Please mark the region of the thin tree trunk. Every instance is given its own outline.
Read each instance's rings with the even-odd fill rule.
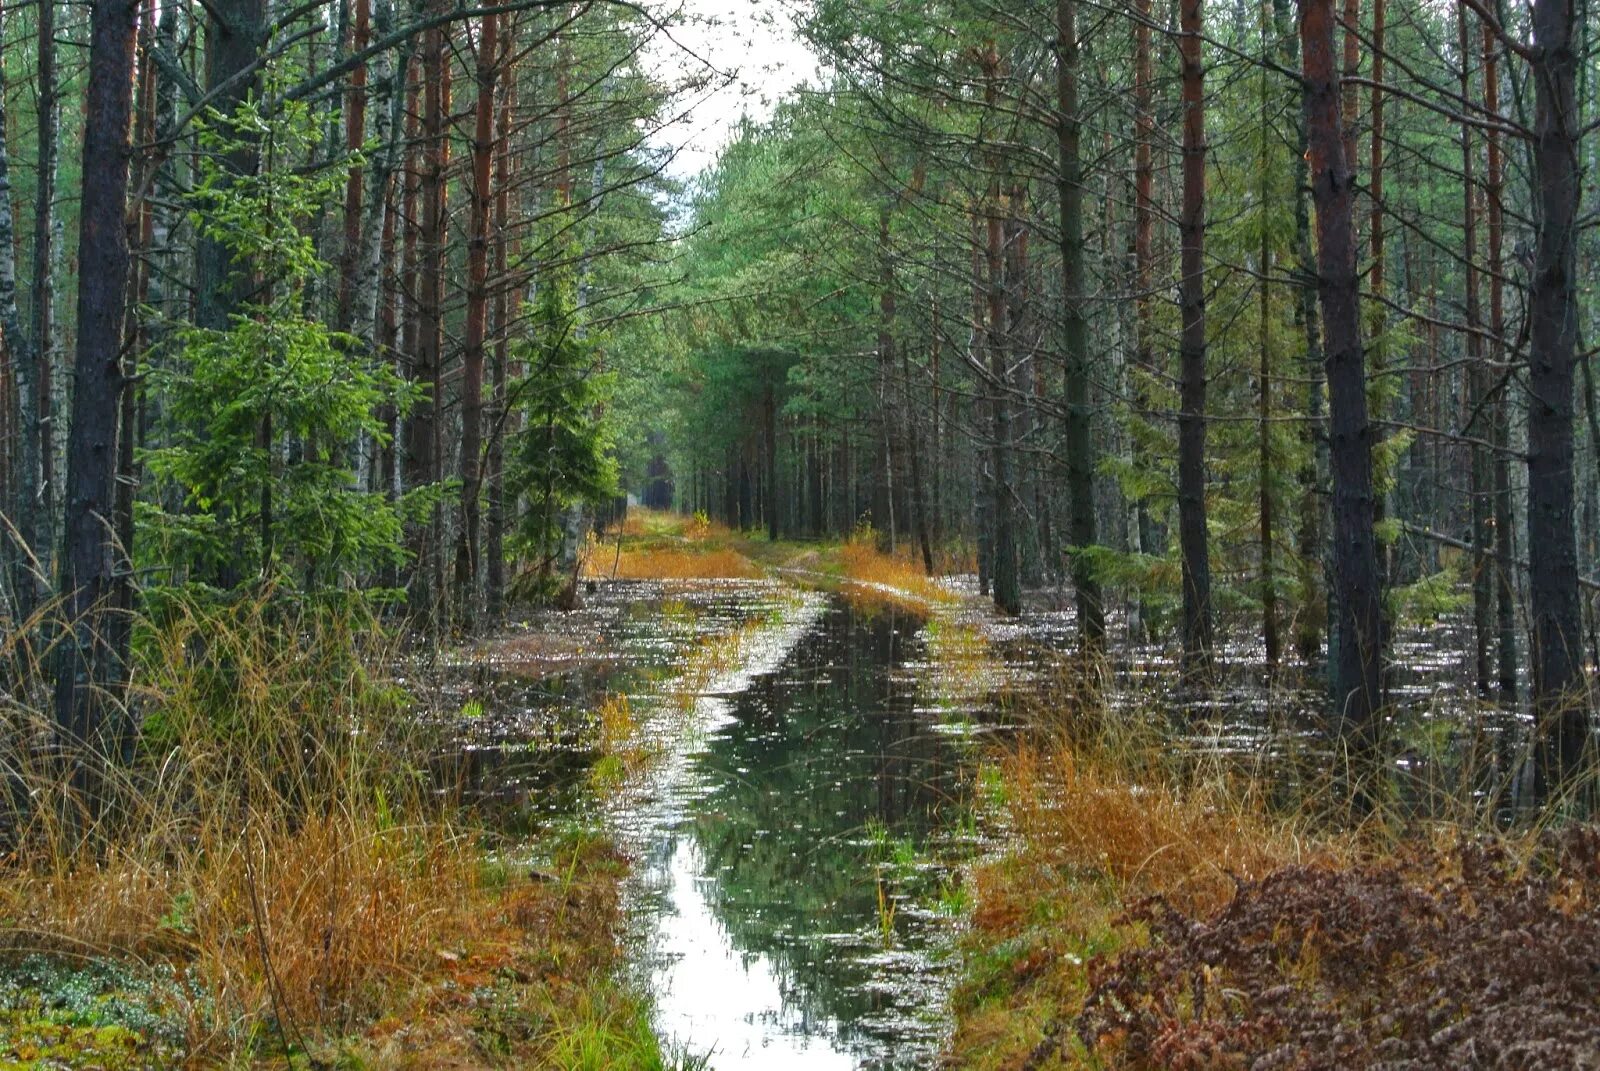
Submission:
[[[455,582],[458,611],[464,621],[471,623],[478,598],[482,483],[482,428],[485,346],[489,301],[489,247],[492,206],[491,176],[495,138],[494,129],[498,51],[499,14],[483,16],[477,46],[477,95],[472,159],[472,197],[470,206],[467,299],[462,385],[462,417],[459,467],[462,484],[462,520],[455,557]]]
[[[1260,274],[1259,292],[1258,389],[1258,506],[1263,640],[1266,666],[1270,674],[1277,670],[1281,654],[1275,569],[1275,505],[1273,493],[1274,454],[1272,447],[1272,399],[1273,395],[1271,289],[1272,259],[1271,230],[1263,225],[1261,229],[1258,269]],[[1259,162],[1260,211],[1266,212],[1273,201],[1270,183],[1269,139],[1263,136],[1262,158]],[[1270,124],[1270,101],[1266,68],[1262,70],[1261,117],[1264,135]],[[1263,17],[1264,42],[1273,24],[1268,11]]]
[[[1475,176],[1475,154],[1471,126],[1466,123],[1461,124],[1465,347],[1467,362],[1467,415],[1461,430],[1468,441],[1470,510],[1473,543],[1472,574],[1475,685],[1480,695],[1489,694],[1491,669],[1490,655],[1493,626],[1491,460],[1485,449],[1489,370],[1483,364],[1479,278],[1477,268],[1477,194]],[[1458,3],[1456,12],[1460,94],[1463,101],[1473,100],[1469,60],[1476,50],[1470,49],[1469,10],[1465,3]]]
[[[485,556],[486,603],[490,620],[498,620],[504,609],[505,575],[504,529],[505,523],[503,465],[505,436],[507,428],[509,342],[512,282],[508,277],[511,173],[512,156],[510,135],[516,82],[507,48],[498,81],[500,97],[496,139],[495,215],[492,276],[495,280],[492,375],[491,427],[488,456]],[[508,14],[503,17],[502,31],[511,30]]]
[[[129,634],[108,619],[118,599],[117,586],[129,582],[127,563],[115,545],[111,522],[114,513],[119,401],[125,382],[120,356],[123,315],[129,271],[126,220],[137,0],[93,0],[90,12],[89,73],[85,99],[78,258],[77,343],[74,364],[75,385],[68,439],[66,492],[59,589],[70,630],[57,647],[54,702],[59,744],[74,760],[74,783],[94,811],[102,801],[102,762],[123,752],[129,726],[118,705],[126,671],[127,649],[116,645]]]
[[[420,266],[416,313],[418,334],[413,366],[414,379],[428,387],[428,396],[414,406],[408,428],[409,485],[414,488],[438,482],[442,476],[439,452],[442,399],[443,295],[444,246],[447,239],[445,209],[448,150],[447,130],[449,53],[443,27],[428,30],[424,37],[423,70],[422,156],[420,181],[421,227],[418,239]],[[442,504],[433,505],[429,522],[415,534],[415,561],[410,600],[412,610],[425,621],[438,625],[438,603],[445,595],[438,584],[442,576]]]
[[[1323,628],[1332,609],[1326,583],[1328,573],[1323,536],[1325,503],[1322,490],[1328,468],[1326,438],[1323,425],[1324,380],[1323,350],[1316,285],[1308,282],[1297,287],[1295,319],[1303,334],[1305,347],[1305,419],[1302,425],[1302,443],[1306,460],[1297,475],[1301,490],[1296,535],[1302,603],[1296,627],[1296,650],[1302,660],[1310,666],[1321,657]],[[1317,269],[1311,234],[1307,120],[1303,109],[1296,119],[1296,150],[1292,167],[1295,202],[1295,257],[1301,274],[1308,280],[1316,279]],[[1274,0],[1274,15],[1281,41],[1281,62],[1291,70],[1301,67],[1299,37],[1292,23],[1288,0]]]
[[[1584,690],[1574,519],[1573,376],[1579,313],[1576,290],[1577,218],[1580,194],[1579,145],[1581,115],[1577,106],[1574,6],[1571,0],[1533,0],[1531,63],[1535,95],[1534,154],[1536,238],[1529,296],[1528,529],[1530,544],[1530,594],[1532,621],[1533,698],[1537,725],[1540,788],[1555,790],[1578,772],[1588,733],[1588,700]]]
[[[1090,371],[1085,292],[1082,168],[1080,151],[1081,125],[1078,98],[1078,48],[1075,0],[1057,0],[1057,118],[1062,278],[1066,421],[1065,442],[1069,507],[1068,542],[1082,653],[1089,656],[1103,649],[1105,629],[1102,592],[1088,552],[1098,541],[1094,492],[1095,459],[1090,406]]]
[[[1499,691],[1502,701],[1513,705],[1517,699],[1516,580],[1514,569],[1514,531],[1509,456],[1508,395],[1502,384],[1493,402],[1491,438],[1494,449],[1494,521],[1496,558]],[[1499,132],[1491,128],[1486,131],[1487,149],[1486,199],[1487,203],[1489,292],[1490,296],[1490,361],[1497,368],[1504,360],[1504,197],[1504,169]],[[1482,28],[1484,67],[1484,106],[1490,116],[1499,116],[1498,42],[1487,23]]]
[[[1341,736],[1364,781],[1375,749],[1384,635],[1374,527],[1372,476],[1372,431],[1367,412],[1366,375],[1360,332],[1353,207],[1353,177],[1347,164],[1339,103],[1339,81],[1334,62],[1334,19],[1331,0],[1303,0],[1301,11],[1303,70],[1313,199],[1316,207],[1319,293],[1325,327],[1327,379],[1330,393],[1335,575],[1338,582],[1337,653],[1332,666],[1332,696]]]
[[[1208,670],[1213,646],[1206,494],[1206,344],[1205,277],[1206,148],[1204,126],[1204,74],[1202,54],[1202,0],[1180,0],[1183,121],[1183,199],[1181,219],[1180,344],[1180,410],[1178,420],[1178,500],[1182,571],[1184,626],[1184,658],[1186,674]]]
[[[1144,381],[1154,372],[1154,332],[1152,310],[1154,279],[1153,223],[1155,217],[1153,147],[1156,134],[1152,103],[1150,0],[1135,0],[1134,44],[1134,99],[1135,123],[1133,237],[1136,332],[1133,404],[1136,419],[1146,419],[1151,408]],[[1135,505],[1140,552],[1152,556],[1160,551],[1157,527],[1146,495],[1140,494]],[[1136,639],[1154,633],[1154,612],[1141,595],[1137,613],[1140,628],[1133,630]]]
[[[992,486],[993,490],[993,535],[991,577],[995,606],[1004,613],[1016,615],[1021,609],[1019,561],[1015,530],[1015,501],[1011,467],[1011,436],[1009,348],[1006,336],[1006,276],[1004,260],[1004,224],[999,152],[991,152],[988,164],[990,176],[986,200],[987,340],[990,376]],[[984,56],[985,104],[992,114],[997,101],[998,56],[991,41]]]
[[[892,554],[897,548],[897,526],[894,505],[896,460],[894,446],[895,407],[890,388],[895,357],[895,321],[897,317],[894,270],[890,243],[891,207],[887,202],[879,209],[878,226],[879,279],[879,311],[877,337],[877,385],[879,421],[883,447],[883,478],[875,487],[875,523],[881,526],[880,538],[887,538],[887,550]]]
[[[36,366],[34,350],[18,309],[15,231],[10,178],[9,134],[7,126],[5,70],[0,64],[0,326],[11,368],[15,373],[16,409],[16,434],[21,443],[15,459],[16,482],[7,486],[13,493],[4,505],[10,514],[0,526],[0,545],[9,549],[0,558],[10,569],[9,579],[15,601],[15,620],[26,620],[47,588],[49,575],[41,559],[40,549],[32,545],[38,504],[39,461],[38,456]],[[0,39],[4,39],[4,11],[0,9]],[[13,547],[12,525],[20,538]]]
[[[35,386],[39,466],[38,508],[31,513],[34,522],[33,545],[48,570],[47,553],[52,540],[57,497],[55,415],[55,252],[55,206],[59,151],[59,115],[55,33],[55,0],[39,0],[37,22],[37,90],[38,112],[37,139],[38,151],[34,214],[31,308],[33,352],[36,364]]]
[[[363,167],[352,164],[347,172],[343,218],[343,231],[336,316],[335,323],[340,331],[349,331],[354,321],[356,295],[364,265],[362,240]],[[346,153],[355,154],[365,142],[369,71],[367,63],[360,63],[351,73],[344,113]],[[351,51],[359,54],[368,44],[370,25],[369,5],[373,0],[353,0],[355,8]],[[377,227],[381,232],[381,207],[376,212]],[[391,54],[386,51],[377,62],[380,66]],[[387,146],[380,141],[378,154],[385,153]],[[377,104],[381,110],[383,102],[380,98]]]

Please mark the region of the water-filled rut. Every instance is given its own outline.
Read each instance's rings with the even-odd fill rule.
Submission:
[[[964,903],[956,867],[979,843],[971,793],[984,714],[969,681],[954,681],[930,665],[927,621],[893,605],[863,610],[838,597],[767,581],[604,585],[585,610],[562,625],[587,647],[564,646],[572,665],[521,676],[514,658],[474,661],[472,692],[491,697],[468,762],[479,784],[548,817],[551,806],[593,808],[634,863],[627,887],[633,963],[655,1000],[657,1029],[669,1051],[707,1058],[710,1068],[907,1068],[931,1066],[945,1039],[945,1000],[956,966],[949,953]],[[571,771],[600,759],[599,731],[585,732],[586,707],[626,694],[632,722],[630,750],[645,757],[620,775],[582,783]],[[549,727],[564,721],[581,728],[560,733]]]

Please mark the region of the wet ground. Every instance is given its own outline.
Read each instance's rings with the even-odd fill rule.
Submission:
[[[1076,643],[1071,611],[1037,605],[1017,621],[998,621],[974,598],[917,615],[888,605],[863,610],[840,597],[774,581],[607,582],[577,612],[533,616],[433,672],[432,708],[455,720],[459,739],[437,772],[512,828],[539,826],[581,811],[607,825],[635,863],[629,887],[633,960],[656,1000],[658,1030],[674,1052],[708,1055],[711,1068],[906,1068],[931,1066],[945,1038],[943,1004],[955,970],[949,950],[965,909],[958,868],[985,846],[976,792],[982,740],[1006,729],[1005,699],[1051,689],[1061,656]],[[1173,742],[1194,752],[1258,768],[1269,765],[1290,786],[1301,769],[1327,767],[1326,726],[1316,688],[1275,685],[1251,650],[1228,652],[1220,685],[1206,702],[1173,709]],[[1453,650],[1420,633],[1399,638],[1395,689],[1405,701],[1396,771],[1412,787],[1461,776],[1465,753],[1482,747],[1501,781],[1520,724],[1514,712],[1485,713],[1463,695]],[[1114,668],[1113,709],[1126,713],[1167,706],[1177,669],[1164,648],[1126,647]],[[590,776],[603,751],[602,699],[627,695],[635,747],[650,758],[602,781]],[[984,657],[932,657],[930,648],[960,633],[977,638]]]
[[[709,1056],[710,1067],[929,1067],[944,1040],[942,996],[954,978],[948,950],[964,912],[956,869],[981,843],[971,799],[980,738],[995,719],[985,683],[951,681],[928,664],[926,619],[889,606],[860,611],[840,597],[761,580],[604,584],[578,613],[540,619],[456,660],[435,698],[441,708],[464,710],[462,747],[441,769],[507,823],[533,826],[583,808],[605,821],[635,864],[627,893],[633,922],[634,958],[656,1001],[658,1029],[672,1051]],[[625,694],[649,761],[603,786],[583,775],[599,758],[601,728],[593,715],[603,696]]]

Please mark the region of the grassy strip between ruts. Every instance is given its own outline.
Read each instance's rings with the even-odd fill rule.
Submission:
[[[618,528],[589,544],[584,569],[589,578],[679,580],[704,579],[750,579],[775,571],[801,583],[837,589],[860,609],[894,606],[924,614],[935,605],[956,601],[957,596],[929,575],[907,545],[886,553],[876,532],[865,525],[843,541],[813,541],[771,540],[742,533],[698,515],[692,517],[652,510],[633,510]],[[971,563],[947,555],[945,564],[956,567]]]

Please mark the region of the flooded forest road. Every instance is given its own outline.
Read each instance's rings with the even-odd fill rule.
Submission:
[[[506,822],[536,828],[577,816],[600,823],[628,857],[629,959],[654,1002],[656,1027],[668,1052],[715,1067],[906,1068],[931,1066],[947,1036],[944,1000],[954,977],[953,940],[967,905],[959,868],[983,843],[974,796],[983,737],[998,725],[996,667],[973,656],[969,609],[958,601],[914,609],[895,599],[853,599],[778,579],[606,582],[573,614],[541,614],[468,652],[457,666],[448,705],[465,711],[466,740],[452,773]]]
[[[1235,649],[1206,697],[1175,697],[1173,652],[1124,642],[1092,709],[1074,700],[1067,667],[1076,635],[1069,598],[1039,594],[1019,618],[996,617],[970,577],[926,578],[864,551],[853,569],[850,546],[820,551],[748,541],[695,543],[672,534],[639,551],[601,552],[610,575],[596,578],[576,611],[535,611],[451,658],[430,705],[455,720],[457,745],[440,760],[439,783],[458,786],[499,829],[535,836],[568,824],[599,831],[627,857],[625,948],[631,983],[648,996],[668,1067],[918,1068],[935,1066],[952,1041],[952,992],[966,977],[959,943],[977,905],[973,869],[1009,857],[1016,789],[1004,755],[1057,729],[1081,741],[1083,722],[1200,768],[1195,786],[1254,785],[1292,815],[1334,767],[1317,680],[1291,685],[1269,678],[1255,651]],[[1394,783],[1405,808],[1490,807],[1523,735],[1514,712],[1483,710],[1464,698],[1454,649],[1418,632],[1395,639],[1408,667],[1390,683],[1399,705]],[[1256,848],[1233,827],[1216,852],[1193,857],[1179,884],[1231,890],[1229,872]],[[1047,784],[1037,812],[1069,829],[1083,801],[1059,784]],[[1132,847],[1124,882],[1167,849]],[[1486,786],[1453,796],[1468,770]],[[1107,790],[1136,803],[1142,790],[1128,783]],[[1206,791],[1194,795],[1197,821],[1207,812]],[[636,578],[655,568],[672,579]],[[736,574],[705,579],[695,569]]]

